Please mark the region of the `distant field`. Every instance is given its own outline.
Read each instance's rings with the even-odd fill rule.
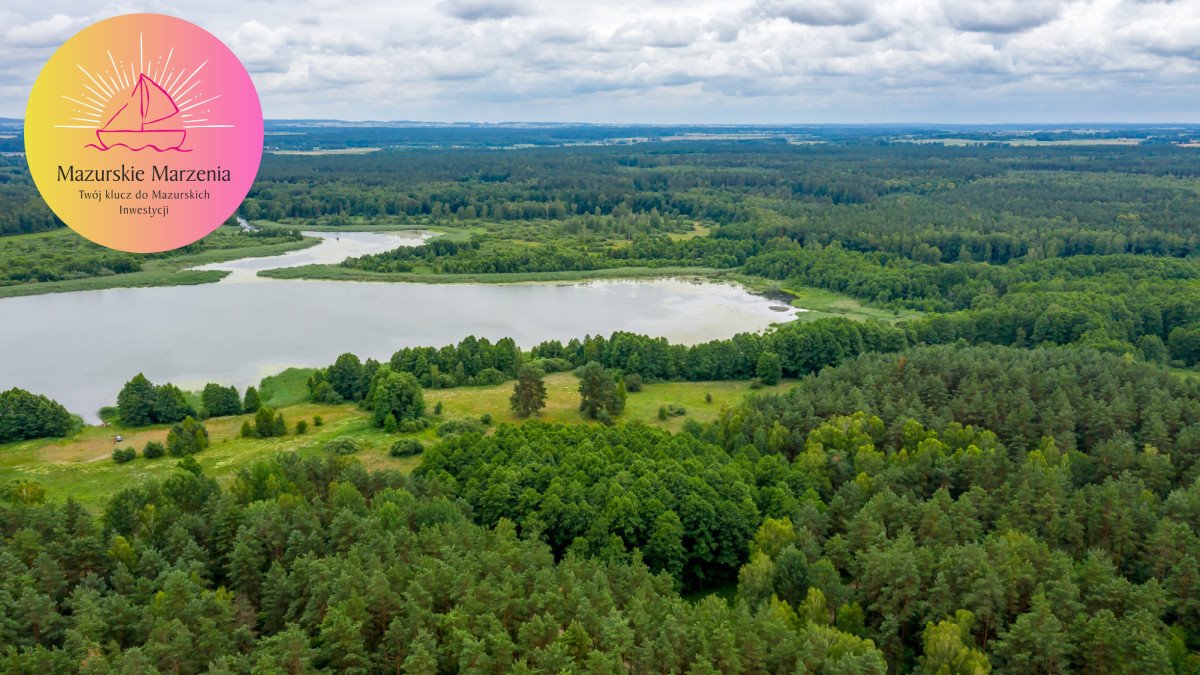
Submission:
[[[811,321],[822,318],[839,317],[860,321],[871,319],[889,322],[896,322],[920,317],[924,313],[914,310],[873,307],[854,297],[818,288],[788,286],[784,283],[747,275],[734,273],[727,276],[731,280],[740,283],[753,292],[780,297],[793,306],[807,310],[797,315],[794,321]]]
[[[266,150],[267,154],[282,155],[318,156],[321,155],[355,155],[368,154],[380,151],[380,147],[363,147],[359,148],[322,149],[302,150]]]
[[[943,139],[932,138],[928,139],[917,139],[901,141],[922,145],[939,144],[947,146],[958,147],[991,144],[1001,144],[1017,147],[1090,146],[1135,146],[1147,139],[1139,138],[1084,138],[1053,140],[1042,140],[1030,138],[965,139],[961,138],[949,138]]]
[[[139,454],[148,440],[165,441],[167,427],[162,425],[132,431],[93,426],[68,439],[47,439],[0,445],[0,483],[19,477],[36,479],[44,485],[51,499],[60,500],[72,496],[92,509],[98,509],[109,495],[134,483],[169,476],[177,460],[169,456],[148,461]],[[368,413],[351,404],[332,406],[293,402],[304,397],[304,382],[311,370],[292,369],[265,379],[259,389],[265,402],[279,404],[291,432],[297,420],[309,420],[309,433],[268,439],[240,438],[240,426],[249,416],[216,418],[206,421],[212,446],[195,457],[209,475],[225,479],[257,460],[283,452],[318,453],[326,441],[343,436],[354,437],[362,448],[357,456],[368,468],[393,468],[408,472],[420,462],[420,457],[398,459],[389,457],[387,451],[399,435],[389,435],[372,425]],[[620,422],[638,421],[678,431],[688,418],[706,422],[715,419],[723,407],[739,403],[749,390],[748,383],[723,381],[646,384],[644,391],[630,394]],[[496,423],[521,423],[510,411],[511,382],[491,387],[464,387],[424,392],[429,412],[438,401],[443,402],[442,420],[492,415]],[[587,423],[578,412],[578,380],[569,372],[546,376],[548,393],[547,408],[535,419],[563,423]],[[115,447],[136,447],[139,458],[121,466],[111,461],[111,452]],[[660,404],[677,403],[685,407],[688,415],[660,421],[656,415]],[[437,441],[434,429],[411,435],[429,444]],[[324,426],[312,427],[313,415],[321,415]],[[761,391],[779,391],[791,383],[783,383]],[[113,435],[123,434],[123,441],[115,444]],[[712,403],[705,402],[705,394],[712,394]]]

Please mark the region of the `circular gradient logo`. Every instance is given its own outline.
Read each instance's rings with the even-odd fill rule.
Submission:
[[[245,68],[219,39],[185,20],[158,14],[129,14],[105,20],[80,31],[57,50],[36,80],[25,117],[25,147],[31,175],[48,205],[71,228],[93,242],[125,252],[158,252],[185,246],[210,233],[231,216],[250,189],[260,164],[263,146],[263,119],[258,95]]]

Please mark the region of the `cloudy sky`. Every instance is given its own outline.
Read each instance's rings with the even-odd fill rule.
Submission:
[[[429,2],[362,0],[208,0],[201,2],[124,2],[103,6],[83,0],[5,0],[0,16],[0,116],[20,117],[41,63],[68,37],[91,22],[121,13],[149,11],[181,16],[218,35],[243,60],[257,85],[268,117],[457,121],[552,121],[690,123],[931,122],[1200,122],[1200,0],[640,0],[433,0]]]

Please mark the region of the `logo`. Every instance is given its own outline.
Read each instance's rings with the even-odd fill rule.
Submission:
[[[36,81],[25,116],[25,147],[32,178],[51,209],[70,227],[93,242],[122,251],[146,253],[174,249],[197,241],[231,217],[250,189],[261,160],[263,141],[262,110],[250,76],[232,52],[214,36],[185,20],[158,14],[129,14],[105,20],[80,31],[55,52]]]

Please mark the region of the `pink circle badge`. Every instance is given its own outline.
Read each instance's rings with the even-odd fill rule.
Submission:
[[[250,189],[262,158],[264,117],[254,84],[236,56],[215,36],[187,21],[159,14],[129,14],[101,21],[72,36],[48,61],[34,85],[25,119],[25,147],[32,178],[49,206],[70,228],[99,245],[128,252],[157,252],[185,246],[210,233],[233,214]]]

